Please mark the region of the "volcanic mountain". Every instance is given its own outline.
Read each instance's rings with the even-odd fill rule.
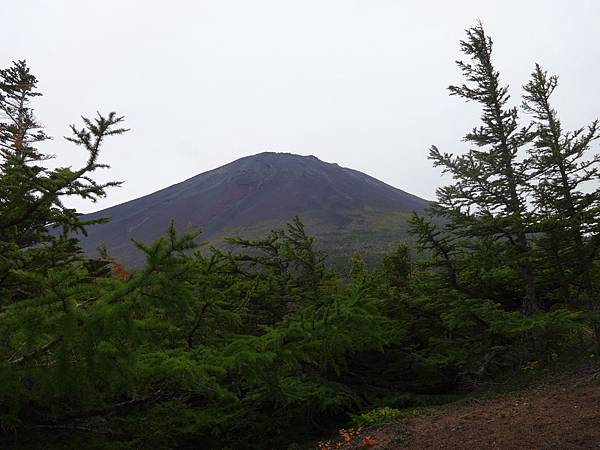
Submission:
[[[309,233],[316,236],[318,245],[339,258],[345,258],[356,250],[370,259],[387,250],[406,236],[405,218],[413,211],[421,211],[428,205],[427,201],[386,184],[361,172],[324,162],[313,156],[302,156],[286,153],[265,152],[238,160],[143,197],[84,216],[83,219],[110,217],[109,223],[88,227],[89,236],[81,240],[85,253],[92,255],[99,244],[105,244],[110,255],[130,265],[138,265],[143,257],[132,243],[131,238],[144,242],[150,242],[163,234],[172,220],[180,230],[190,226],[204,230],[200,239],[218,245],[227,236],[259,237],[274,228],[281,228],[297,214],[303,220]]]

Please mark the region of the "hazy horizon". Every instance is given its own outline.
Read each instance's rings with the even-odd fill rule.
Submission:
[[[82,152],[61,138],[78,116],[113,111],[125,116],[129,134],[107,140],[101,159],[113,167],[97,178],[124,180],[126,184],[95,204],[76,199],[70,202],[82,212],[95,211],[145,195],[242,157],[266,151],[313,155],[322,160],[358,170],[415,195],[432,200],[441,174],[426,158],[431,144],[451,153],[466,149],[461,137],[478,123],[479,108],[448,96],[447,85],[462,82],[454,61],[460,58],[459,43],[466,29],[480,19],[495,42],[495,61],[505,83],[510,84],[514,104],[520,104],[521,89],[537,61],[561,78],[554,101],[566,128],[582,127],[600,115],[600,87],[596,79],[600,65],[599,30],[600,4],[591,0],[559,1],[422,2],[364,1],[291,2],[263,1],[182,2],[175,5],[154,1],[110,0],[101,2],[23,0],[0,6],[6,20],[0,34],[6,45],[0,49],[0,68],[8,67],[13,60],[26,59],[44,95],[34,105],[39,119],[55,139],[44,148],[57,156],[55,164],[75,164],[84,160]]]

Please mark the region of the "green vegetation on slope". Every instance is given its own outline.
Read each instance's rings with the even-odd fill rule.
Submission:
[[[414,244],[414,238],[409,232],[409,225],[407,221],[411,215],[406,213],[374,208],[365,208],[361,210],[336,211],[349,220],[345,226],[332,226],[309,214],[301,216],[308,233],[315,238],[315,247],[327,253],[327,263],[342,273],[346,273],[349,268],[351,258],[354,253],[359,253],[369,267],[375,267],[387,253],[392,252],[401,240]],[[210,243],[222,249],[230,249],[224,240],[228,237],[242,235],[247,238],[258,239],[268,234],[271,230],[285,228],[285,221],[271,221],[248,227],[238,228],[230,227],[222,234],[210,239]]]

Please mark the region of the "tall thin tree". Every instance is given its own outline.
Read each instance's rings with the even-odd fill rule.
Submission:
[[[467,81],[462,85],[449,87],[450,93],[469,101],[475,101],[482,106],[481,124],[465,136],[464,140],[476,146],[465,154],[457,156],[441,152],[434,145],[430,151],[430,159],[453,177],[454,184],[438,189],[437,211],[452,222],[455,230],[467,238],[494,236],[507,244],[507,250],[516,263],[524,283],[523,309],[530,312],[538,309],[531,248],[528,236],[530,219],[525,198],[529,185],[529,169],[527,160],[521,157],[521,151],[534,139],[528,127],[519,127],[517,109],[508,105],[510,98],[507,87],[501,84],[500,76],[492,61],[492,40],[486,35],[482,25],[478,25],[467,30],[467,39],[461,42],[461,50],[471,61],[457,63]]]
[[[600,178],[600,154],[589,157],[591,144],[600,137],[600,125],[597,119],[586,128],[580,128],[574,131],[565,131],[555,109],[551,103],[551,97],[558,84],[558,76],[548,74],[537,63],[530,80],[524,87],[525,93],[522,108],[532,115],[535,126],[535,143],[530,152],[531,165],[538,177],[538,182],[534,186],[535,205],[543,212],[542,229],[550,234],[567,236],[575,257],[574,280],[581,286],[585,300],[592,310],[600,309],[592,275],[592,262],[597,254],[597,247],[589,244],[589,237],[598,234],[598,215],[600,211],[600,188],[590,189],[586,192],[585,185]],[[600,317],[594,323],[596,335],[600,339]]]

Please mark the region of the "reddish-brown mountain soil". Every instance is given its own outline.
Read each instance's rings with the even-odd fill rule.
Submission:
[[[600,449],[600,369],[587,369],[575,375],[561,377],[515,393],[508,394],[467,406],[454,407],[439,413],[411,418],[405,422],[405,434],[398,444],[398,436],[384,429],[374,435],[376,445],[370,448],[414,450],[435,449],[496,449],[509,450],[513,449],[550,450]]]

